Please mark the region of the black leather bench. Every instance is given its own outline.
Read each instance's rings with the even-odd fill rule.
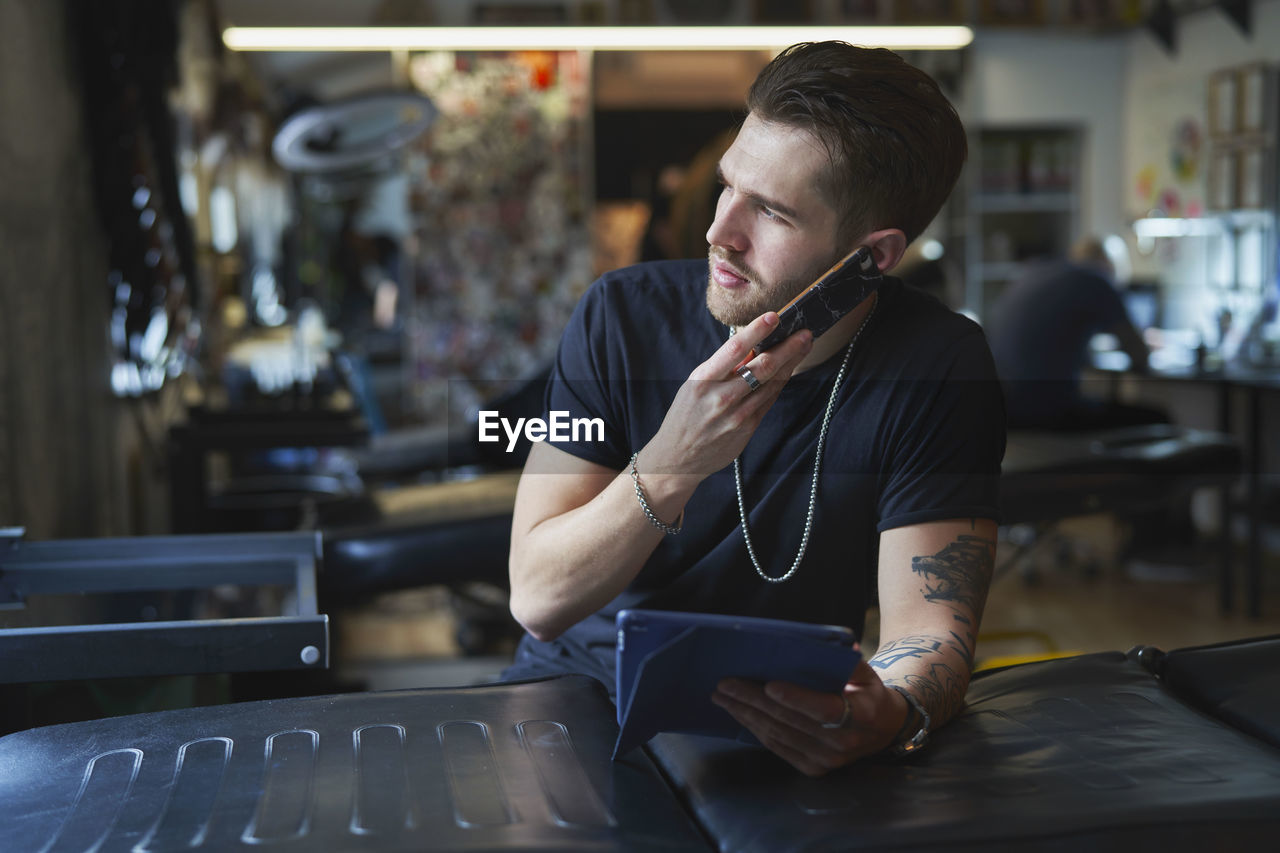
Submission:
[[[1155,424],[1092,432],[1010,431],[1001,476],[1002,521],[1008,524],[1037,522],[1096,512],[1123,511],[1169,502],[1175,494],[1199,488],[1228,486],[1242,474],[1243,455],[1238,443],[1229,435],[1167,424]]]
[[[1069,433],[1017,431],[1010,433],[1001,478],[1003,524],[1035,524],[1093,512],[1128,511],[1170,501],[1174,495],[1205,487],[1225,488],[1237,479],[1242,469],[1242,454],[1237,441],[1223,434],[1164,424],[1092,432]],[[381,521],[367,525],[326,529],[326,564],[333,575],[324,582],[349,595],[366,583],[378,590],[433,581],[435,575],[452,582],[459,567],[486,580],[505,581],[510,509],[515,497],[515,471],[484,474],[486,499],[468,513],[464,491],[474,487],[464,482],[446,482],[403,490],[404,501],[380,508]],[[433,566],[428,573],[422,570],[428,556]],[[451,505],[454,511],[440,515],[440,507]],[[433,517],[414,507],[430,506]],[[449,529],[465,522],[469,527]],[[367,570],[360,562],[369,558]]]
[[[1028,664],[981,674],[971,684],[966,712],[936,736],[934,743],[910,763],[878,761],[818,781],[782,772],[768,754],[726,742],[669,735],[656,737],[651,750],[706,831],[727,851],[876,850],[1040,851],[1045,850],[1246,850],[1272,847],[1280,827],[1280,642],[1273,639],[1165,655],[1150,648]],[[1247,695],[1236,718],[1221,713],[1229,703],[1203,701],[1205,694]],[[1241,723],[1263,738],[1244,733]]]
[[[1012,432],[1001,478],[1003,523],[1044,525],[1069,517],[1100,512],[1127,512],[1170,502],[1176,495],[1206,487],[1226,489],[1238,476],[1242,465],[1240,447],[1229,435],[1162,424],[1096,432]],[[506,588],[511,513],[519,471],[491,471],[472,480],[428,484],[377,493],[379,522],[331,527],[324,530],[324,566],[320,588],[322,601],[349,602],[380,592],[429,584],[455,585],[476,580]],[[1223,540],[1220,595],[1224,610],[1229,610],[1234,588],[1230,545]],[[506,612],[484,611],[486,623],[499,626],[509,621]],[[1223,499],[1223,530],[1230,529],[1229,501]],[[502,634],[502,630],[486,629],[478,635]]]
[[[1226,488],[1238,477],[1242,464],[1240,447],[1230,436],[1164,424],[1085,433],[1011,432],[1001,478],[1003,524],[1037,524],[1094,512],[1127,511],[1169,501],[1173,495],[1202,487]],[[324,531],[326,573],[321,577],[322,593],[331,591],[338,601],[376,592],[431,583],[452,583],[473,578],[505,586],[512,510],[518,470],[489,472],[471,481],[445,482],[387,491],[377,496],[379,521],[370,524],[329,527]]]
[[[1230,489],[1243,472],[1243,454],[1238,442],[1230,435],[1167,424],[1154,424],[1090,432],[1010,431],[1001,476],[1002,523],[1035,531],[1035,537],[1062,519],[1098,513],[1113,513],[1122,517],[1173,506],[1199,488],[1219,490],[1219,601],[1224,613],[1234,608],[1235,574],[1231,535],[1233,516]]]
[[[1027,664],[979,674],[972,682],[967,710],[911,761],[872,760],[816,780],[805,778],[761,749],[707,738],[663,735],[616,763],[609,759],[616,731],[613,708],[598,683],[583,677],[456,689],[418,690],[279,700],[148,714],[35,729],[0,738],[0,849],[17,851],[276,850],[723,850],[728,851],[909,850],[1031,851],[1160,849],[1164,851],[1271,849],[1280,827],[1280,637],[1167,653],[1149,648]]]

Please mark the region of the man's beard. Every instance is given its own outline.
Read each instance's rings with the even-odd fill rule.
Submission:
[[[744,326],[768,311],[778,311],[795,297],[812,281],[828,268],[831,264],[817,265],[812,273],[771,282],[766,281],[754,270],[734,254],[713,247],[709,252],[708,283],[706,298],[707,308],[714,318],[727,325],[737,327]],[[710,269],[716,262],[727,266],[750,283],[744,286],[746,292],[738,298],[733,298],[710,277]]]

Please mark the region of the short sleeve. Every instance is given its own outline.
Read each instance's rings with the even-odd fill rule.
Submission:
[[[543,418],[550,424],[561,427],[548,435],[548,443],[584,460],[620,470],[629,458],[624,419],[617,391],[622,382],[611,379],[611,366],[609,314],[603,281],[597,281],[578,303],[562,337],[546,390]]]
[[[882,474],[877,527],[879,531],[920,523],[957,518],[999,518],[999,473],[1005,447],[1006,423],[1003,395],[984,336],[977,330],[958,339],[941,373],[932,379],[902,381],[904,418]]]

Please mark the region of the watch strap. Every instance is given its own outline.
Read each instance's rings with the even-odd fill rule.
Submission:
[[[904,723],[904,730],[911,732],[908,736],[900,733],[892,744],[883,751],[886,755],[897,757],[911,754],[922,748],[927,742],[931,725],[931,716],[917,697],[901,686],[891,684],[885,685],[901,694],[909,707],[907,723],[914,717],[920,720],[919,726],[913,731]]]

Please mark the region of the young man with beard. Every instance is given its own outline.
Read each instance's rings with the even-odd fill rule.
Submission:
[[[522,477],[515,506],[510,567],[512,613],[527,630],[508,677],[580,671],[614,689],[614,617],[623,607],[726,613],[863,627],[865,610],[879,598],[881,645],[854,673],[841,694],[822,694],[783,682],[761,685],[726,679],[712,698],[784,760],[814,776],[870,754],[917,746],[962,707],[994,558],[998,471],[1005,441],[1002,402],[984,337],[976,325],[891,278],[817,340],[803,330],[759,355],[751,351],[778,323],[777,311],[853,247],[868,245],[881,271],[891,269],[949,196],[967,152],[959,117],[931,79],[890,52],[831,42],[792,46],[761,71],[748,96],[749,115],[719,165],[723,188],[709,232],[709,264],[692,261],[650,263],[607,274],[586,293],[565,333],[548,391],[547,409],[604,421],[605,440],[535,444]]]

